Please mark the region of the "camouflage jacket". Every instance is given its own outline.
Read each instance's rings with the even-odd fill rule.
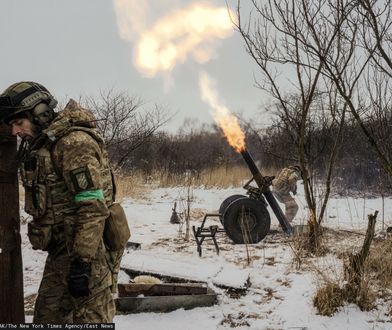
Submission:
[[[283,168],[279,173],[272,183],[273,187],[273,190],[278,192],[281,193],[287,193],[291,192],[296,193],[297,187],[297,182],[299,178],[299,173],[296,171],[292,169],[288,168]]]
[[[29,238],[34,248],[46,250],[50,253],[58,253],[66,249],[71,257],[77,257],[89,262],[103,246],[102,239],[105,221],[109,214],[108,208],[114,200],[114,196],[111,173],[107,154],[102,137],[96,132],[93,115],[87,110],[80,107],[72,98],[63,111],[59,112],[58,115],[48,128],[30,144],[21,172],[25,191],[25,211],[33,216],[33,220],[29,225]]]

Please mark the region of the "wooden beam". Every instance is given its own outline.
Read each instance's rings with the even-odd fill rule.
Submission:
[[[17,144],[16,138],[11,136],[9,127],[5,125],[0,125],[0,323],[25,323],[24,308],[23,285],[23,274],[21,248],[19,202],[18,181],[16,163],[15,163]]]

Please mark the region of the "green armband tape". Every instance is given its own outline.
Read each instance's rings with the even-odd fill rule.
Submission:
[[[76,202],[80,201],[93,200],[97,199],[99,200],[103,200],[104,198],[103,190],[101,189],[97,189],[99,190],[84,191],[77,194],[74,197]]]

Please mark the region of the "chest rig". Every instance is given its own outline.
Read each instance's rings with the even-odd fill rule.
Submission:
[[[49,143],[46,143],[38,149],[31,150],[27,156],[25,161],[21,169],[21,174],[23,185],[25,189],[25,212],[33,216],[34,220],[42,224],[52,225],[61,222],[64,214],[68,214],[76,209],[70,204],[71,196],[62,177],[59,176],[53,165]]]
[[[25,192],[25,211],[33,217],[33,220],[28,223],[28,235],[33,248],[50,251],[63,249],[72,238],[72,228],[64,224],[73,222],[78,207],[74,200],[74,196],[70,191],[63,177],[55,163],[53,155],[53,151],[58,140],[72,132],[77,131],[82,131],[90,135],[99,144],[101,151],[101,156],[99,160],[101,165],[101,173],[105,203],[110,206],[114,199],[114,186],[109,165],[107,154],[103,147],[103,140],[97,132],[91,128],[76,126],[69,125],[64,129],[50,130],[36,141],[27,152],[24,158],[23,165],[20,172]]]

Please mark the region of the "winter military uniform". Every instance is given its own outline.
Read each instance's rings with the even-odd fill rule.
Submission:
[[[28,145],[22,154],[21,176],[25,190],[25,211],[34,218],[28,224],[28,235],[33,248],[47,251],[48,255],[35,306],[33,323],[94,323],[111,322],[115,313],[115,307],[112,294],[116,287],[118,273],[123,249],[110,251],[104,241],[105,222],[110,215],[109,208],[114,203],[114,184],[104,143],[94,126],[94,117],[89,111],[80,107],[74,100],[70,100],[64,110],[60,112],[49,123]],[[43,86],[36,84],[37,90]]]
[[[285,215],[288,221],[291,222],[297,214],[298,210],[298,206],[294,198],[290,195],[290,191],[295,195],[297,191],[297,182],[300,177],[300,169],[296,166],[286,168],[282,169],[272,183],[272,189],[273,193],[277,200],[285,205]]]

